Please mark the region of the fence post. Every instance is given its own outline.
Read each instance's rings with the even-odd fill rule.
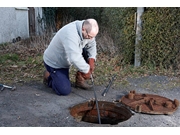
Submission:
[[[141,17],[144,11],[144,7],[137,7],[137,12],[136,16],[137,14],[136,19],[136,32],[135,47],[135,58],[134,65],[135,67],[139,67],[141,63],[141,55],[140,57],[141,51],[139,46],[139,42],[142,38],[141,34],[142,28],[142,22]]]

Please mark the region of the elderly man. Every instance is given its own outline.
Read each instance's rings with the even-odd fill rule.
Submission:
[[[73,65],[77,70],[75,86],[79,88],[86,89],[86,90],[91,88],[92,87],[85,82],[85,81],[90,78],[91,73],[93,72],[97,53],[96,44],[95,38],[99,31],[99,27],[97,21],[94,19],[88,19],[84,20],[77,20],[70,23],[61,28],[56,34],[45,51],[43,57],[44,63],[46,70],[44,73],[44,77],[43,82],[47,84],[50,87],[59,95],[68,95],[71,91],[71,83],[69,79],[69,68]]]

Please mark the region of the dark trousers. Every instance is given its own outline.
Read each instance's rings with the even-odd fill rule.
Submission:
[[[71,84],[69,78],[69,68],[64,68],[56,69],[49,66],[45,63],[44,64],[46,69],[50,74],[50,76],[48,78],[48,86],[54,90],[55,91],[57,95],[68,95],[71,91]]]
[[[50,76],[48,78],[48,86],[53,89],[56,93],[58,95],[66,95],[70,94],[71,90],[71,83],[69,79],[69,68],[64,68],[56,69],[49,66],[44,62],[44,65],[46,69],[50,74]],[[88,62],[88,55],[86,49],[83,49],[83,53],[82,54],[86,62]]]

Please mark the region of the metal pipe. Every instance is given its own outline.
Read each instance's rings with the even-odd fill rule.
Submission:
[[[102,96],[105,96],[107,93],[114,80],[116,76],[117,75],[114,75],[111,80],[107,87],[105,89],[102,94]]]

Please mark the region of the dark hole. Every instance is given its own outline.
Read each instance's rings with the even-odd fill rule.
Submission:
[[[124,106],[118,106],[114,103],[105,101],[98,101],[98,105],[100,114],[101,124],[108,124],[115,125],[121,122],[128,120],[132,115],[131,111],[127,108]],[[70,108],[70,114],[78,121],[82,121],[86,122],[99,124],[98,113],[96,106],[96,102],[94,101],[89,101],[87,102],[78,104]]]

